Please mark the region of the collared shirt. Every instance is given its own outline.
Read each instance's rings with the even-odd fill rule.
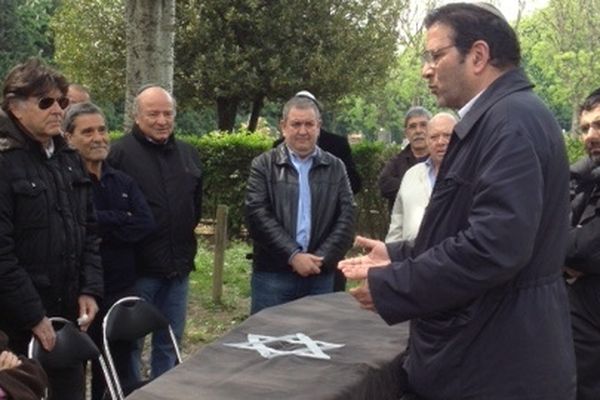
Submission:
[[[433,164],[433,160],[429,157],[424,162],[427,168],[427,173],[430,186],[433,190],[434,184],[435,186],[436,177],[437,175]]]
[[[472,107],[476,101],[481,95],[485,90],[484,88],[484,90],[480,92],[475,96],[459,110],[458,109],[458,114],[461,119],[465,116]]]
[[[318,148],[311,154],[302,159],[288,147],[291,161],[298,173],[299,190],[296,235],[296,241],[303,251],[307,252],[310,239],[311,223],[311,195],[309,181],[309,175],[313,162],[314,158],[317,154]]]
[[[47,158],[51,158],[54,153],[55,149],[54,141],[50,139],[49,144],[47,147],[44,147],[45,155],[46,153]]]

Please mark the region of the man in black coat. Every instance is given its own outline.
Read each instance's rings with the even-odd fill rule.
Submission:
[[[575,398],[575,361],[567,295],[561,272],[569,223],[568,160],[560,127],[549,110],[532,91],[532,86],[520,68],[520,50],[516,34],[498,10],[484,3],[453,3],[434,10],[424,19],[427,30],[422,73],[440,106],[457,109],[461,118],[455,127],[415,243],[399,242],[386,245],[381,242],[359,239],[359,243],[373,249],[369,255],[339,263],[348,278],[368,278],[353,294],[363,307],[375,310],[390,324],[410,320],[410,343],[404,367],[408,375],[408,389],[418,396],[429,400],[468,399],[570,400]]]
[[[156,229],[136,246],[137,279],[136,288],[139,295],[159,308],[170,321],[178,341],[182,339],[186,318],[189,274],[195,267],[194,262],[197,246],[194,230],[200,220],[202,192],[202,171],[199,153],[193,146],[174,138],[175,100],[170,93],[163,88],[155,85],[141,87],[134,101],[135,124],[131,132],[113,143],[108,160],[111,165],[132,177],[140,187],[150,207],[156,223]],[[176,356],[167,331],[154,333],[152,341],[151,376],[156,377],[175,366]]]
[[[0,114],[0,278],[0,327],[10,338],[9,346],[16,353],[24,354],[32,334],[39,340],[44,349],[50,350],[55,346],[56,335],[48,316],[60,316],[75,321],[79,319],[81,328],[86,331],[98,311],[97,300],[103,292],[102,272],[98,250],[98,238],[93,231],[96,221],[91,198],[91,183],[76,152],[68,147],[61,135],[61,125],[65,108],[70,104],[66,96],[68,84],[65,78],[36,59],[30,60],[11,69],[4,82],[2,110]],[[68,370],[48,370],[52,399],[83,399],[83,368],[75,367]]]
[[[571,314],[577,366],[577,400],[600,399],[600,323],[600,234],[600,89],[596,89],[584,102],[580,110],[579,125],[587,155],[571,166],[571,227],[569,231],[567,253],[565,264],[567,273],[570,277],[569,291],[571,303]]]
[[[407,146],[394,156],[385,164],[378,177],[377,184],[382,195],[388,202],[388,208],[391,214],[402,180],[407,170],[416,164],[425,161],[429,155],[429,150],[425,140],[426,131],[428,122],[431,118],[431,113],[423,107],[417,106],[413,106],[406,112],[404,120],[404,134],[405,138],[408,142]]]

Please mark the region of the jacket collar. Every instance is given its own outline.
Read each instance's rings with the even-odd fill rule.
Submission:
[[[282,165],[286,164],[292,166],[293,166],[288,149],[284,142],[282,142],[273,150],[275,154],[274,160],[277,165]],[[330,164],[332,160],[330,155],[326,152],[321,149],[317,146],[313,161],[313,167],[321,164],[326,165]]]
[[[159,143],[152,141],[147,138],[139,127],[135,122],[130,133],[142,144],[153,148],[162,149],[170,149],[174,146],[175,140],[174,133],[171,134],[165,143]]]
[[[570,167],[571,179],[574,179],[584,184],[593,183],[600,183],[600,166],[595,165],[592,161],[589,156],[585,156],[576,162]]]
[[[509,70],[496,79],[480,96],[466,115],[456,125],[454,129],[459,139],[463,140],[487,110],[503,98],[515,92],[533,88],[533,84],[529,82],[522,68],[514,68]]]

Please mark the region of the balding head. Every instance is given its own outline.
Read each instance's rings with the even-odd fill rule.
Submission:
[[[429,121],[427,127],[426,141],[429,149],[430,157],[437,172],[445,154],[455,125],[457,121],[455,117],[451,114],[446,112],[435,114]]]
[[[171,94],[163,88],[159,86],[148,86],[142,88],[138,93],[134,101],[134,116],[135,122],[145,136],[155,142],[160,143],[165,143],[172,133],[174,128],[175,110],[175,102]]]
[[[75,104],[87,102],[91,100],[89,92],[84,86],[77,84],[73,83],[68,86],[67,96],[70,100],[70,104]]]

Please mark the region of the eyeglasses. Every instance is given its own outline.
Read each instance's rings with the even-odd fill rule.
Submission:
[[[64,110],[68,107],[70,102],[68,98],[66,97],[52,98],[54,97],[42,97],[44,98],[40,98],[38,102],[38,106],[41,110],[45,110],[53,106],[54,102],[57,102],[60,108]]]
[[[451,44],[435,50],[426,50],[421,53],[421,59],[424,65],[429,65],[436,66],[440,58],[444,55],[444,51],[453,47],[455,47],[455,44]]]

